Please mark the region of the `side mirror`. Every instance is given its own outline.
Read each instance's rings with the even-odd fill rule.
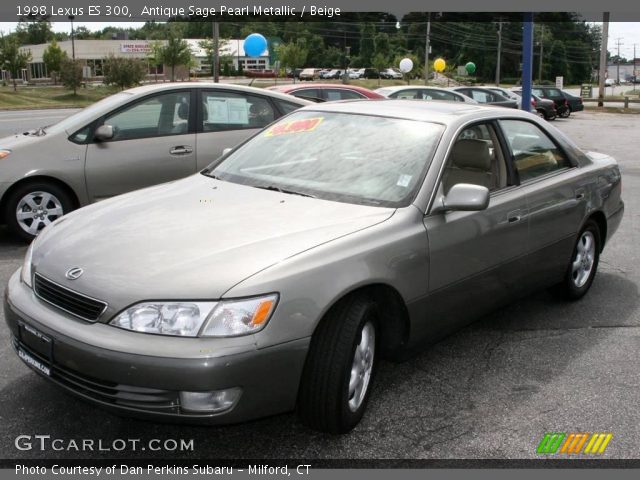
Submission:
[[[104,141],[112,139],[114,136],[114,130],[112,125],[103,124],[96,129],[94,136],[94,138],[100,141]]]
[[[223,157],[228,155],[233,149],[234,148],[229,147],[227,148],[226,148],[222,151],[222,155]]]
[[[489,206],[490,196],[488,188],[482,186],[470,184],[461,183],[452,186],[447,194],[439,199],[439,204],[436,204],[432,210],[432,213],[444,211],[480,211],[485,209]]]

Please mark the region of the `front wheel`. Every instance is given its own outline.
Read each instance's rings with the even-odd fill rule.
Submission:
[[[11,192],[7,200],[4,213],[6,223],[11,233],[29,242],[33,240],[40,232],[44,228],[65,214],[73,210],[73,201],[65,190],[52,183],[44,182],[35,182],[22,185]]]
[[[564,280],[556,286],[556,291],[569,300],[575,300],[579,299],[585,295],[591,286],[595,277],[599,261],[599,256],[601,248],[601,240],[599,227],[594,221],[590,220],[582,229],[575,244],[572,256],[566,272]]]
[[[364,414],[374,378],[377,356],[377,348],[378,316],[375,304],[364,297],[351,297],[340,302],[326,316],[318,327],[312,339],[299,392],[297,410],[302,423],[314,429],[335,434],[348,432],[356,426]]]

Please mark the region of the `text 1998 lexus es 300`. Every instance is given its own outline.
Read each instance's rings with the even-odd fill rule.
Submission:
[[[600,253],[620,224],[623,213],[620,173],[615,161],[606,155],[584,153],[562,134],[528,112],[447,102],[425,103],[402,100],[316,104],[288,114],[221,157],[199,174],[100,202],[71,213],[47,226],[30,246],[22,268],[12,276],[6,289],[5,312],[16,352],[34,371],[82,398],[124,414],[181,422],[231,423],[296,409],[304,425],[327,432],[347,432],[359,422],[367,405],[379,357],[399,357],[462,326],[500,304],[538,288],[551,287],[569,299],[580,299],[592,285]]]

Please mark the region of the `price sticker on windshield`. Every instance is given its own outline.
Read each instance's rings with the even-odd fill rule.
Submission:
[[[315,130],[319,124],[323,121],[323,117],[315,117],[306,119],[296,120],[280,123],[267,130],[264,135],[268,137],[278,136],[287,134],[307,132]]]

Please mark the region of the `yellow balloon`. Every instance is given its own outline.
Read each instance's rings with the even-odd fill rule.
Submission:
[[[437,72],[441,72],[445,70],[446,67],[446,63],[444,59],[440,58],[439,58],[434,61],[434,68]]]

